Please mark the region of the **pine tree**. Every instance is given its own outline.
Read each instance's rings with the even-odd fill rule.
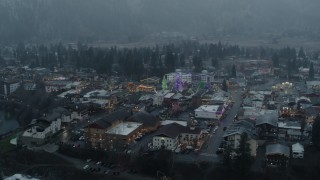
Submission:
[[[228,170],[232,170],[232,160],[231,156],[232,150],[230,146],[227,146],[224,151],[223,154],[223,164],[227,169]]]
[[[275,67],[279,67],[279,58],[277,53],[274,53],[272,57],[273,66]]]
[[[234,64],[233,64],[231,73],[231,77],[237,78],[236,77],[236,68]]]
[[[314,121],[313,125],[312,126],[312,141],[314,145],[319,146],[320,146],[320,116],[318,115]]]
[[[309,78],[310,80],[314,79],[314,68],[313,63],[310,63],[309,72]]]
[[[222,89],[223,91],[228,92],[228,88],[226,80],[224,80],[222,84]]]
[[[304,51],[302,47],[299,49],[298,57],[303,58],[307,57],[306,56]]]
[[[249,138],[247,133],[243,133],[241,136],[239,147],[236,150],[236,154],[237,154],[235,162],[235,168],[237,171],[240,178],[241,179],[247,179],[248,175],[249,174],[252,161],[251,156],[251,151],[250,146],[248,142]]]

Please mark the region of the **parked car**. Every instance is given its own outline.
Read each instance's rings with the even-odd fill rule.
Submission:
[[[82,168],[85,170],[87,170],[89,167],[89,165],[86,165]]]

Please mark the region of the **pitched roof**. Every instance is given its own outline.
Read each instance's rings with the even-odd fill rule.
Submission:
[[[241,121],[231,124],[225,132],[223,136],[223,137],[227,137],[232,135],[237,134],[247,133],[248,135],[251,139],[255,139],[256,135],[255,132],[256,132],[255,128],[254,123],[245,120],[241,120]]]
[[[153,116],[150,114],[146,112],[139,112],[135,114],[129,118],[129,121],[139,122],[143,124],[145,126],[154,126],[160,121],[154,116]]]
[[[104,129],[106,129],[110,127],[115,121],[120,120],[126,120],[130,115],[131,114],[127,111],[120,110],[107,115],[100,118],[96,121],[92,123],[85,127],[87,128]]]
[[[290,157],[290,148],[287,146],[280,144],[270,144],[266,146],[266,153],[267,157],[269,155],[274,155],[278,154],[283,155],[289,157]]]
[[[164,136],[172,138],[176,138],[179,135],[183,133],[194,134],[200,134],[201,130],[202,129],[196,128],[193,130],[192,130],[189,128],[176,123],[173,123],[171,124],[160,127],[158,131],[156,132],[154,136]]]
[[[265,114],[261,116],[258,119],[257,117],[256,126],[263,124],[269,124],[273,126],[277,127],[278,118],[278,114],[274,113],[265,113]]]

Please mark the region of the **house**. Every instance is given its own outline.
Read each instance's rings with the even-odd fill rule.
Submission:
[[[288,146],[280,144],[270,144],[266,146],[266,151],[265,155],[266,161],[267,166],[272,167],[280,167],[284,168],[287,167],[288,161],[290,157],[290,149]]]
[[[175,150],[179,147],[180,143],[185,143],[194,148],[198,145],[198,140],[200,139],[201,135],[201,129],[197,128],[187,127],[184,126],[176,123],[170,123],[170,124],[160,127],[158,131],[154,134],[153,139],[153,147],[160,148],[158,149],[163,148],[165,149],[174,151]]]
[[[214,119],[219,120],[224,112],[225,110],[225,106],[223,105],[203,105],[196,109],[195,110],[195,117],[197,118],[210,119]]]
[[[53,109],[52,108],[51,113],[56,115],[60,117],[58,118],[60,118],[62,123],[70,123],[72,121],[71,114],[66,108],[60,107],[58,107]]]
[[[304,149],[303,145],[300,144],[300,143],[296,143],[292,145],[292,157],[295,158],[304,158]]]
[[[225,132],[223,136],[223,138],[227,141],[227,145],[233,149],[234,150],[238,148],[239,148],[241,136],[244,132],[245,133],[248,135],[248,143],[250,144],[251,156],[256,156],[257,143],[256,138],[257,140],[255,127],[254,123],[245,120],[241,120],[230,125]]]
[[[130,116],[130,113],[126,111],[120,110],[107,115],[102,117],[99,119],[88,125],[84,128],[84,138],[86,142],[91,144],[92,147],[105,149],[107,146],[107,136],[106,132],[124,121],[125,120]]]
[[[59,114],[57,113],[52,113],[50,114],[45,116],[41,118],[33,120],[28,129],[24,131],[20,137],[19,138],[19,143],[21,144],[30,146],[31,145],[41,145],[48,141],[49,138],[51,137],[61,129],[61,119]]]
[[[82,104],[74,104],[68,107],[69,111],[71,114],[71,120],[80,120],[80,121],[88,118],[88,107],[86,105]]]
[[[280,138],[284,138],[293,141],[300,140],[301,138],[302,133],[301,132],[301,123],[299,121],[295,121],[289,120],[287,118],[287,120],[279,122],[278,123],[278,132],[279,130],[278,137]]]
[[[257,118],[256,123],[256,129],[259,139],[277,139],[278,135],[278,115],[275,113],[270,113],[261,116]]]

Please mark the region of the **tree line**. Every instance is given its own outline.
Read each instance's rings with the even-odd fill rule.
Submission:
[[[0,53],[0,61],[2,65],[16,65],[18,61],[22,65],[27,65],[32,68],[35,67],[43,67],[52,69],[56,68],[71,67],[78,69],[83,68],[93,68],[100,74],[105,74],[110,75],[114,74],[121,75],[137,80],[144,77],[157,76],[161,77],[166,73],[172,72],[178,68],[187,68],[195,72],[201,72],[202,69],[207,68],[205,62],[210,63],[213,68],[221,68],[221,62],[228,58],[259,59],[270,59],[275,67],[283,67],[287,69],[289,75],[293,74],[297,71],[299,67],[310,67],[312,63],[308,60],[312,58],[316,60],[319,58],[317,53],[308,56],[302,48],[297,52],[295,48],[288,47],[276,50],[271,48],[257,47],[250,47],[246,48],[235,45],[224,44],[220,42],[216,43],[204,44],[194,41],[184,41],[178,44],[169,44],[161,46],[157,45],[153,47],[119,48],[115,46],[109,48],[95,47],[91,47],[80,42],[75,45],[64,45],[60,43],[47,46],[43,45],[25,45],[21,42],[13,48],[9,53],[7,48],[1,48]],[[230,67],[232,70],[231,75],[235,76],[235,69]],[[9,58],[14,61],[4,61]]]

